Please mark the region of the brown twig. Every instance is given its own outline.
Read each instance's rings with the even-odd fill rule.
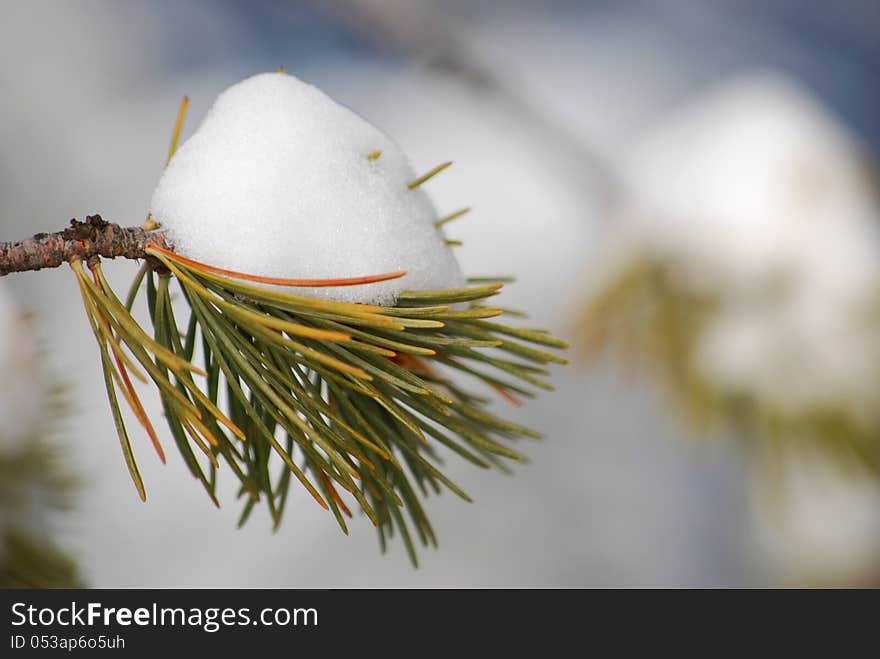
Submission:
[[[84,223],[73,218],[68,229],[50,234],[41,233],[23,241],[13,242],[0,242],[0,277],[15,272],[33,271],[45,268],[53,268],[74,260],[88,261],[94,257],[140,259],[154,260],[145,251],[149,244],[167,248],[165,236],[163,232],[149,231],[139,227],[124,227],[104,221],[99,214],[86,217]]]

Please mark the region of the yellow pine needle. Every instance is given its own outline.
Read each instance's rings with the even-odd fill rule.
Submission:
[[[434,224],[435,228],[439,228],[452,221],[461,217],[465,215],[471,211],[471,207],[465,207],[442,218],[437,220]]]
[[[246,441],[246,434],[222,412],[204,393],[200,388],[187,377],[182,377],[180,381],[207,409],[218,422],[225,426],[236,436],[243,441]]]
[[[520,318],[524,319],[529,317],[527,313],[523,311],[515,309],[504,307],[494,307],[501,311],[503,315]],[[485,308],[484,305],[474,305],[475,308]]]
[[[448,299],[455,299],[455,301],[465,301],[468,299],[474,299],[475,296],[482,298],[490,297],[498,294],[505,284],[499,282],[479,286],[475,286],[452,289],[430,289],[408,290],[402,292],[399,296],[398,300],[409,302],[417,302],[421,300],[428,300],[441,297]]]
[[[425,174],[418,178],[408,184],[409,189],[415,189],[417,188],[432,178],[452,165],[451,161],[440,164]]]
[[[192,418],[188,418],[187,421],[192,424],[195,429],[206,439],[211,446],[218,447],[219,443],[213,433],[199,420]],[[215,463],[214,466],[218,466],[215,459],[211,461]]]
[[[485,306],[476,306],[469,309],[458,311],[452,311],[438,315],[445,320],[478,319],[497,317],[505,314],[504,310],[500,308]]]
[[[200,435],[192,423],[192,419],[186,418],[182,418],[181,423],[187,433],[201,450],[208,458],[214,468],[219,467],[219,463],[213,454],[208,443]]]
[[[423,319],[407,318],[396,318],[397,322],[404,328],[436,329],[444,327],[445,323],[438,320]]]
[[[284,343],[298,352],[314,360],[348,374],[367,381],[373,380],[372,376],[362,369],[351,365],[329,356],[322,352],[313,349],[288,339],[281,337]]]
[[[177,150],[180,136],[186,116],[189,104],[189,100],[187,96],[184,96],[181,103],[172,137],[172,139],[166,164],[170,162]]]
[[[147,433],[163,464],[166,462],[165,454],[157,435],[130,381],[123,370],[116,368],[110,368],[110,374],[116,382],[130,408],[133,412],[141,425]],[[107,332],[101,330],[101,325],[107,320],[102,317],[96,317],[94,313],[99,313],[94,308],[88,314],[90,322],[98,340],[107,341],[108,336]],[[117,367],[121,365],[117,359]]]
[[[395,357],[397,353],[391,350],[375,345],[372,343],[355,340],[352,340],[351,344],[360,348],[368,350],[371,352],[384,357],[391,358]]]
[[[284,332],[300,337],[333,342],[350,342],[353,338],[349,335],[341,332],[330,330],[323,330],[302,325],[250,310],[213,296],[207,297],[210,293],[204,288],[200,289],[206,294],[206,300],[215,304],[234,316],[251,321],[267,328]],[[193,282],[195,287],[201,288],[197,283]]]
[[[133,375],[144,384],[148,384],[148,380],[146,376],[139,368],[134,361],[128,356],[126,352],[122,350],[115,334],[112,333],[108,336],[108,340],[113,348],[116,356],[123,361],[124,364]]]
[[[332,481],[322,469],[319,469],[319,474],[326,487],[329,491],[332,498],[342,511],[345,514],[350,518],[352,517],[352,513],[341,498],[333,485]],[[343,487],[346,487],[342,484]]]
[[[105,383],[117,433],[128,469],[141,501],[145,502],[147,498],[143,481],[138,468],[112,385],[112,379],[108,374],[114,371],[106,349],[106,344],[103,342],[98,318],[100,314],[90,297],[90,292],[86,284],[88,279],[77,260],[70,263],[76,275],[89,322],[99,346],[105,378]],[[76,269],[75,264],[80,266]]]
[[[149,437],[162,463],[166,463],[166,458],[164,450],[152,424],[128,375],[125,365],[125,355],[120,345],[114,337],[110,324],[106,317],[102,315],[99,322],[99,327],[103,326],[105,340],[110,344],[117,366],[112,372],[119,382],[120,387],[127,402]],[[102,288],[98,273],[93,270],[93,275],[95,283],[98,287]],[[145,376],[141,376],[144,382],[146,382]]]
[[[143,353],[138,359],[148,371],[165,396],[169,396],[187,409],[189,413],[201,419],[201,414],[181,392],[163,377],[156,366],[147,355],[148,346],[157,359],[163,360],[158,352],[152,349],[156,347],[164,349],[160,344],[156,343],[142,331],[133,319],[129,317],[130,322],[136,325],[144,337],[149,340],[150,344],[144,347],[144,341],[130,335],[116,317],[111,314],[104,314],[99,308],[98,302],[109,310],[107,296],[102,297],[100,292],[86,275],[80,262],[74,261],[71,266],[77,274],[81,284],[88,295],[89,301],[98,314],[108,319],[116,328],[129,346],[138,346]],[[165,380],[165,386],[159,383]],[[98,274],[102,276],[99,269]],[[201,374],[206,375],[202,370]]]
[[[268,329],[282,331],[293,335],[320,340],[325,340],[335,342],[347,342],[352,340],[351,336],[338,331],[317,329],[291,322],[265,314],[255,312],[217,297],[183,272],[169,263],[168,266],[180,279],[206,302],[217,306],[223,309],[228,313],[241,319],[246,320]],[[279,333],[277,339],[284,339]]]
[[[129,370],[144,384],[148,383],[146,376],[129,356],[125,353],[111,329],[108,319],[102,317],[105,329],[107,330],[106,337],[110,344],[117,361],[122,361]],[[96,275],[95,282],[100,289],[101,285]]]
[[[159,359],[175,372],[182,370],[189,371],[207,378],[207,373],[203,370],[172,352],[145,333],[141,327],[124,306],[116,297],[105,278],[99,264],[96,264],[95,269],[107,294],[102,291],[97,291],[99,295],[112,313],[108,317],[124,333],[129,335],[136,345],[145,346]],[[86,278],[87,285],[94,286],[90,281]]]
[[[178,148],[180,136],[187,112],[189,104],[188,96],[184,96],[179,109],[166,162],[166,166],[172,159]],[[161,224],[155,221],[149,213],[146,219],[140,227],[146,231],[151,231],[159,228]]]
[[[470,284],[503,283],[512,283],[516,280],[513,276],[505,275],[500,276],[473,276],[467,277],[467,282]]]

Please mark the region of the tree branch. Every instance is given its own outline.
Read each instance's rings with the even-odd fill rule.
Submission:
[[[152,259],[145,251],[148,244],[168,248],[164,233],[146,230],[140,227],[123,228],[116,224],[106,222],[100,215],[91,215],[83,222],[71,218],[69,229],[49,234],[45,233],[37,234],[32,238],[16,242],[0,242],[0,277],[15,272],[33,271],[45,268],[55,268],[66,262],[77,260],[87,261],[93,257],[140,259]]]

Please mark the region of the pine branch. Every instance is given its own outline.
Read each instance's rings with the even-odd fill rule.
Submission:
[[[515,394],[534,397],[533,389],[553,390],[541,377],[551,374],[544,366],[567,360],[542,348],[564,350],[569,346],[544,330],[518,328],[486,320],[511,312],[483,304],[499,292],[507,278],[469,280],[470,286],[455,289],[402,291],[393,307],[350,303],[301,296],[262,286],[327,287],[363,285],[403,277],[405,272],[315,280],[268,277],[232,271],[177,254],[151,216],[140,228],[123,228],[93,215],[63,231],[13,243],[0,243],[0,275],[69,264],[79,286],[89,324],[97,341],[108,400],[124,458],[139,497],[146,501],[146,493],[117,391],[146,433],[162,463],[166,452],[129,375],[156,388],[170,433],[184,462],[216,506],[218,473],[227,468],[240,483],[239,496],[245,499],[239,524],[246,522],[257,502],[264,502],[276,527],[280,525],[293,479],[348,532],[349,503],[366,515],[378,530],[382,550],[396,531],[404,541],[413,564],[417,563],[415,541],[436,546],[436,538],[420,499],[445,488],[468,502],[469,496],[438,469],[437,447],[445,447],[479,467],[507,470],[501,459],[522,460],[507,443],[520,437],[538,439],[541,434],[487,412],[488,397],[464,391],[453,376],[459,370],[519,407],[522,403]],[[101,257],[145,260],[123,303],[102,272]],[[151,336],[131,314],[135,298],[144,287],[153,330]],[[183,97],[168,158],[175,153],[189,102]],[[446,162],[408,184],[416,188],[449,166]],[[176,282],[184,304],[172,304],[171,282]],[[436,221],[439,226],[464,214],[466,209]],[[179,324],[175,316],[181,312],[189,315]],[[498,352],[519,357],[515,362]]]
[[[87,262],[95,257],[139,259],[153,259],[146,252],[148,245],[167,247],[163,232],[149,231],[139,227],[121,227],[116,224],[106,222],[100,215],[91,215],[83,222],[71,218],[69,228],[53,233],[40,233],[29,239],[15,242],[0,242],[0,277],[15,272],[35,271],[45,268],[53,268],[77,260]]]
[[[500,292],[505,278],[471,280],[471,285],[457,289],[403,291],[393,307],[345,303],[297,295],[258,285],[306,287],[360,285],[401,277],[403,272],[344,279],[302,280],[260,277],[194,261],[172,251],[162,232],[143,228],[122,228],[95,215],[62,231],[15,243],[0,243],[0,274],[33,270],[69,263],[79,284],[89,324],[97,340],[108,399],[125,461],[141,500],[147,496],[120,402],[124,401],[148,436],[162,463],[167,457],[132,380],[151,383],[160,397],[169,432],[189,470],[219,507],[216,488],[221,469],[240,482],[244,505],[240,522],[245,522],[258,502],[264,502],[276,527],[281,522],[291,484],[297,481],[320,506],[330,511],[346,534],[353,508],[362,511],[378,530],[382,547],[397,530],[415,564],[415,542],[435,546],[436,538],[420,499],[444,488],[470,502],[468,495],[439,470],[436,448],[444,446],[477,466],[505,468],[502,461],[523,459],[507,443],[519,437],[538,438],[537,432],[495,416],[486,409],[489,398],[463,390],[454,375],[460,371],[517,406],[536,389],[552,390],[545,365],[566,362],[561,356],[538,348],[565,349],[567,344],[542,331],[489,322],[508,312],[485,303]],[[125,301],[119,299],[101,270],[101,257],[145,259]],[[145,287],[153,332],[146,331],[130,312],[136,296]],[[179,325],[171,298],[171,282],[176,283],[190,316]]]

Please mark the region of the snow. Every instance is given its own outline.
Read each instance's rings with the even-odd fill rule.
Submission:
[[[412,190],[407,185],[419,177],[402,152],[386,135],[315,87],[284,73],[264,73],[247,79],[223,91],[196,132],[181,147],[162,176],[152,198],[151,212],[179,254],[220,267],[262,276],[311,279],[353,277],[407,271],[404,278],[373,284],[348,287],[290,289],[300,294],[352,302],[391,304],[402,290],[458,287],[464,282],[457,260],[434,225],[438,214],[422,185]],[[379,158],[368,157],[381,150]]]
[[[13,456],[19,453],[33,436],[39,432],[43,415],[42,409],[46,401],[45,386],[38,368],[37,349],[29,322],[24,317],[5,288],[0,287],[0,381],[2,388],[0,399],[0,458]]]
[[[858,417],[875,414],[880,374],[880,331],[873,300],[880,286],[880,242],[876,221],[880,211],[854,140],[812,94],[791,80],[777,75],[754,74],[721,84],[678,112],[640,144],[626,168],[632,201],[626,212],[618,263],[646,249],[655,258],[674,264],[682,286],[719,296],[722,305],[697,346],[699,367],[722,389],[748,392],[791,411],[816,404],[841,404]]]
[[[880,487],[876,480],[859,473],[850,473],[821,456],[804,452],[788,454],[786,460],[776,463],[769,469],[753,465],[750,472],[749,505],[755,548],[762,552],[774,574],[784,583],[791,585],[815,584],[842,586],[862,586],[876,579],[876,558],[880,549],[880,517],[876,514],[880,503]]]

